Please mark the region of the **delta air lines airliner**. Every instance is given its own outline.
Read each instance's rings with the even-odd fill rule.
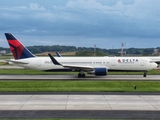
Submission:
[[[110,71],[142,71],[144,72],[143,76],[146,77],[146,74],[148,70],[157,69],[157,64],[149,58],[143,57],[53,57],[50,53],[48,57],[37,57],[30,52],[23,44],[10,33],[5,33],[8,43],[13,54],[14,58],[9,61],[10,64],[27,68],[27,69],[31,69],[47,71],[78,71],[78,77],[80,77],[84,78],[85,76],[85,71],[89,74],[100,75],[98,76],[104,75],[108,75],[106,74]]]

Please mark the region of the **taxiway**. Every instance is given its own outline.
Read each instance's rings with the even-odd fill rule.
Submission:
[[[23,94],[25,95],[0,95],[0,110],[151,110],[155,111],[160,110],[160,95],[44,95],[46,94],[40,95],[27,95]]]
[[[59,95],[55,95],[39,94],[41,95],[33,94],[19,94],[15,95],[0,95],[0,118],[126,118],[160,118],[159,109],[160,111],[160,95],[103,95],[105,94],[97,95],[73,95],[67,94]]]
[[[81,80],[98,80],[96,79],[101,80],[144,80],[142,81],[152,80],[159,81],[160,79],[160,75],[147,75],[147,77],[143,77],[142,75],[115,75],[99,76],[87,75],[86,78],[78,78],[77,75],[0,75],[0,80],[78,80],[76,79]]]

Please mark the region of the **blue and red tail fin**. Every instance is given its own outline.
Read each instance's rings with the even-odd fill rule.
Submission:
[[[12,50],[13,55],[16,60],[18,59],[22,59],[27,58],[35,57],[23,44],[10,33],[5,33],[5,35],[7,39],[7,40],[10,47],[11,52]]]

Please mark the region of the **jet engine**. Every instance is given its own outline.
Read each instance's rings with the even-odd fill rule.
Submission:
[[[105,67],[98,67],[94,69],[94,71],[87,72],[90,74],[94,74],[98,76],[100,76],[107,75],[108,71],[109,70]]]

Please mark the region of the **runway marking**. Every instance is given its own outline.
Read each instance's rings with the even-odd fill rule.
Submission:
[[[112,110],[112,108],[105,96],[104,94],[103,96],[108,104],[111,110]]]
[[[148,100],[144,98],[146,97],[141,97],[141,95],[139,95],[140,97],[151,105],[156,109],[154,110],[158,110],[156,106],[153,105],[155,104],[153,104]]]
[[[19,110],[21,110],[25,105],[26,103],[27,105],[27,102],[34,96],[32,95],[24,102],[24,105],[23,103]]]
[[[68,103],[69,95],[67,95],[67,97],[65,109],[66,111],[68,108]]]

